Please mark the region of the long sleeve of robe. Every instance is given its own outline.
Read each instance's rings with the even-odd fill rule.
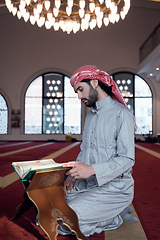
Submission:
[[[74,188],[68,196],[67,201],[70,206],[77,214],[81,231],[87,236],[91,235],[95,233],[99,233],[104,230],[115,229],[121,225],[123,221],[119,214],[132,202],[134,193],[134,182],[132,176],[132,167],[134,164],[134,118],[130,111],[123,105],[111,99],[111,97],[107,97],[106,99],[96,102],[96,109],[92,108],[86,118],[83,135],[83,141],[81,145],[81,150],[77,158],[77,160],[93,166],[95,174],[87,179],[76,179]]]

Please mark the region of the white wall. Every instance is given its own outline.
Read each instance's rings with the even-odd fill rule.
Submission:
[[[13,17],[5,8],[0,8],[0,91],[6,99],[9,106],[10,114],[12,109],[21,109],[21,118],[23,118],[23,93],[29,81],[41,73],[48,71],[59,71],[70,76],[76,69],[85,64],[94,64],[100,69],[108,72],[111,74],[120,70],[137,73],[139,62],[139,49],[142,44],[158,24],[160,20],[160,3],[152,9],[145,7],[139,7],[139,1],[135,0],[127,16],[124,21],[120,20],[117,24],[111,24],[107,27],[104,26],[100,29],[89,30],[84,32],[80,31],[77,33],[68,35],[61,31],[55,32],[53,29],[47,30],[43,27],[32,26],[29,22],[25,23],[22,19],[18,21],[17,17]],[[15,129],[11,127],[9,122],[9,135],[0,135],[0,140],[40,140],[55,139],[64,140],[65,136],[46,135],[42,136],[24,136],[22,123],[21,128]],[[153,128],[155,134],[160,131],[160,125],[158,121],[160,118],[160,82],[157,82],[153,79],[146,79],[155,93],[154,98],[154,124]],[[87,109],[83,109],[83,121]]]

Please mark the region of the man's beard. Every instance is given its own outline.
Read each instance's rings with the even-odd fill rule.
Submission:
[[[90,84],[90,90],[89,95],[87,100],[87,98],[83,98],[82,101],[83,103],[84,101],[84,104],[88,107],[95,107],[95,104],[98,99],[98,93],[96,89],[94,89]]]

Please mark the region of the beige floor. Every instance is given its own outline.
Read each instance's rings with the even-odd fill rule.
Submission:
[[[137,215],[132,205],[133,210],[132,215],[136,216],[138,220],[137,222],[125,221],[124,221],[123,225],[116,230],[106,231],[105,234],[105,240],[147,240],[147,238],[141,225],[140,220],[139,220]]]

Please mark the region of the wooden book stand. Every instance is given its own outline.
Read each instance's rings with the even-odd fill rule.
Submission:
[[[77,240],[88,240],[81,232],[79,228],[78,222],[78,218],[76,214],[67,204],[65,200],[65,196],[63,186],[64,182],[66,178],[66,172],[70,168],[61,168],[53,170],[44,172],[36,172],[33,177],[31,182],[27,188],[26,192],[29,198],[35,205],[38,211],[38,222],[43,231],[44,231],[50,240],[57,240],[57,229],[58,225],[57,221],[60,220],[76,235]]]

